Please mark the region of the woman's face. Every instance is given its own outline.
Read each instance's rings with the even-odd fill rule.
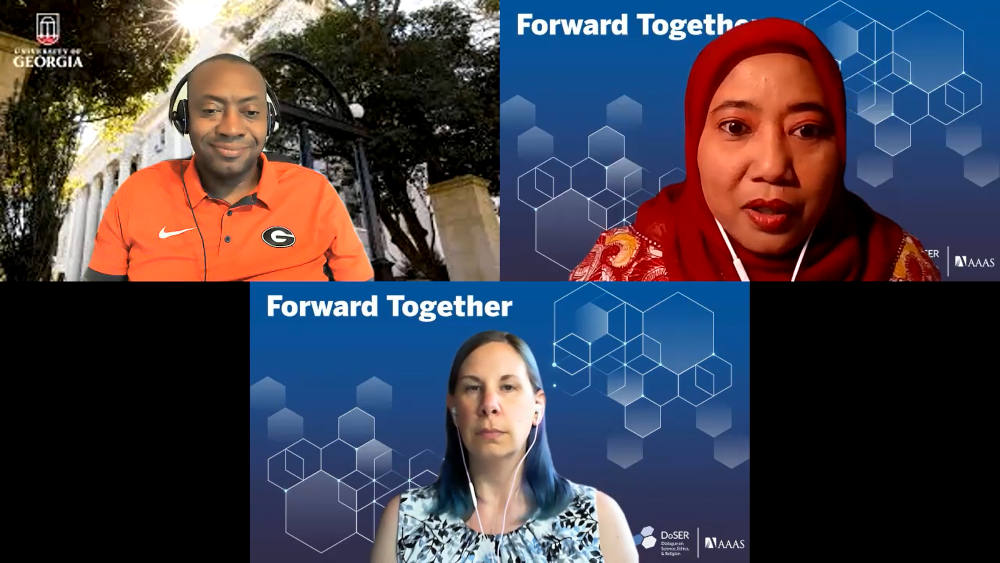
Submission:
[[[532,426],[536,421],[535,410],[544,408],[544,393],[533,389],[523,360],[518,352],[506,342],[489,342],[474,350],[461,365],[453,395],[448,396],[448,407],[456,409],[456,423],[461,433],[466,449],[476,457],[501,457],[513,455],[523,455]]]
[[[832,117],[825,104],[822,90],[811,65],[801,57],[782,52],[751,56],[737,64],[722,82],[712,98],[698,148],[697,160],[704,196],[711,211],[730,235],[750,251],[774,255],[787,253],[800,245],[819,221],[839,180],[839,158]]]

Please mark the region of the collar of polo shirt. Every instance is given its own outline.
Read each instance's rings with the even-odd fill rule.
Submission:
[[[262,152],[259,157],[262,161],[261,176],[256,189],[236,203],[231,207],[259,202],[268,207],[267,203],[274,194],[278,186],[278,182],[274,168],[270,166],[266,155]],[[188,189],[192,206],[196,206],[208,196],[202,185],[194,163],[197,156],[193,154],[184,172],[184,180]]]

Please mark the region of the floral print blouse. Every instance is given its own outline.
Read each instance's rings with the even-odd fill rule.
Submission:
[[[397,561],[401,563],[420,563],[543,562],[563,561],[596,563],[605,561],[600,551],[595,497],[596,491],[591,487],[570,483],[574,496],[565,509],[553,517],[545,519],[530,519],[517,529],[502,535],[499,560],[495,554],[499,536],[480,533],[468,527],[462,519],[449,515],[435,515],[430,512],[436,501],[434,489],[430,487],[416,488],[401,494],[397,534]]]

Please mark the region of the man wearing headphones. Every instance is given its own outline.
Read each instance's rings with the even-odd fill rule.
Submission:
[[[194,154],[190,160],[165,161],[135,172],[111,198],[99,226],[85,280],[314,280],[365,281],[373,278],[373,270],[342,201],[323,175],[295,164],[269,161],[262,151],[266,137],[276,129],[278,118],[276,98],[259,71],[249,61],[232,54],[220,54],[201,62],[179,82],[171,99],[171,121],[181,134],[189,134]],[[174,103],[183,84],[187,83],[188,97]]]

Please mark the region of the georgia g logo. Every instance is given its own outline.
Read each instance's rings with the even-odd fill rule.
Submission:
[[[295,240],[294,234],[286,228],[278,226],[267,228],[262,234],[262,240],[271,247],[280,248],[290,247],[294,244]]]

